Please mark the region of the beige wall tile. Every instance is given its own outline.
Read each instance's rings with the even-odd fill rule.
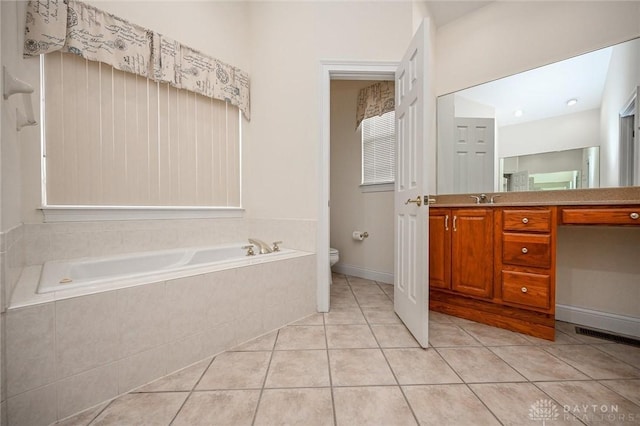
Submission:
[[[52,384],[20,394],[7,400],[8,420],[8,425],[47,425],[56,421],[57,417],[56,392],[56,384]]]
[[[51,383],[55,380],[55,356],[54,303],[45,304],[9,311],[6,315],[6,356],[7,376],[6,374],[8,397]]]
[[[106,292],[99,294],[64,300],[56,302],[56,369],[58,378],[63,378],[116,360],[118,356],[119,337],[117,315],[117,292]]]
[[[166,296],[168,303],[167,309],[168,321],[168,341],[172,342],[203,331],[205,324],[205,308],[207,304],[206,295],[206,279],[204,274],[195,276],[166,281]]]
[[[57,392],[58,418],[64,418],[109,399],[118,395],[118,367],[114,362],[61,380],[57,384]]]
[[[199,333],[183,339],[171,342],[167,345],[167,372],[172,372],[181,369],[205,358],[208,354],[204,353],[203,345],[204,333]]]
[[[118,393],[124,393],[167,374],[167,354],[166,347],[162,346],[142,352],[120,360],[117,362],[118,378]]]
[[[168,310],[169,301],[166,296],[165,282],[152,284],[117,290],[118,306],[119,348],[119,357],[127,357],[142,351],[157,347],[168,342],[168,325],[169,321]]]

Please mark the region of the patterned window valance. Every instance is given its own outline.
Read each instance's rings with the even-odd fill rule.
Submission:
[[[380,116],[395,109],[395,86],[394,81],[382,81],[360,90],[358,98],[356,116],[356,130],[364,119],[376,116]]]
[[[119,70],[129,72],[213,98],[227,101],[241,109],[246,118],[250,119],[249,75],[244,71],[201,53],[176,41],[81,2],[73,0],[30,0],[28,4],[25,35],[24,56],[28,57],[60,50],[78,55],[88,60],[104,62]]]

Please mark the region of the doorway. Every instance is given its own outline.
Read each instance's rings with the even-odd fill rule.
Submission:
[[[331,111],[330,96],[331,80],[393,80],[399,63],[387,62],[356,62],[328,61],[321,63],[321,121],[320,166],[319,171],[320,177],[319,204],[319,229],[317,245],[318,281],[317,307],[319,312],[328,312],[330,307],[329,264],[330,230],[330,143],[331,139],[330,122]]]

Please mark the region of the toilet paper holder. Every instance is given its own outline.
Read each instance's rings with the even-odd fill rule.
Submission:
[[[369,237],[369,235],[367,231],[361,232],[363,231],[354,231],[352,234],[352,238],[355,240],[360,241],[364,240],[364,239]]]

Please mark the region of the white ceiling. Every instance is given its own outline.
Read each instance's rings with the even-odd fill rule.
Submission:
[[[600,50],[508,77],[457,92],[459,96],[478,103],[495,108],[495,116],[499,126],[515,124],[592,109],[600,107],[605,82],[611,57],[612,47]],[[567,107],[566,101],[573,98],[579,102],[573,107]],[[514,116],[515,110],[522,110],[524,114],[520,117]]]

